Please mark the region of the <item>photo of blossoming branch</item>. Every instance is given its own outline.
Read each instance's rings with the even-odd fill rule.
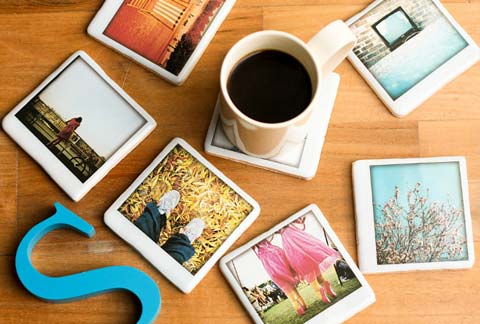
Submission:
[[[419,263],[468,260],[462,196],[458,163],[426,163],[421,164],[377,166],[371,167],[372,185],[374,203],[376,251],[378,264],[394,264]],[[420,181],[411,181],[418,178]]]
[[[415,187],[407,192],[408,205],[404,206],[399,203],[400,189],[396,186],[394,196],[390,199],[383,206],[379,206],[384,217],[384,221],[376,224],[376,238],[377,260],[378,264],[420,263],[429,262],[435,262],[447,260],[466,260],[466,242],[465,235],[461,233],[464,226],[463,220],[463,211],[445,202],[433,202],[429,201],[427,188],[425,196],[421,192],[421,184],[417,183]]]

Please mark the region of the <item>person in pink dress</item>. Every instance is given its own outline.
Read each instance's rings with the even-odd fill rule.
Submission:
[[[69,139],[77,128],[79,127],[82,121],[82,117],[77,117],[71,119],[66,122],[66,126],[58,133],[56,138],[47,144],[47,147],[53,147],[63,141],[65,141]]]
[[[307,307],[305,301],[297,290],[296,286],[299,281],[295,273],[291,267],[282,248],[272,244],[267,238],[254,246],[254,250],[273,282],[284,292],[292,304],[294,308],[299,315],[303,315]]]
[[[323,277],[322,272],[324,272],[335,263],[337,259],[341,258],[340,254],[320,240],[305,231],[305,218],[301,217],[280,230],[282,241],[283,250],[291,267],[296,273],[299,280],[303,280],[309,283],[324,303],[330,303],[330,299],[328,298],[327,294],[332,297],[336,297],[336,293],[332,290],[330,282]]]

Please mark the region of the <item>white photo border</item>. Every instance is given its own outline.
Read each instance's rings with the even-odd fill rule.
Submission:
[[[465,158],[460,156],[447,157],[415,158],[395,159],[361,160],[352,163],[353,190],[354,192],[358,258],[360,270],[364,273],[373,273],[396,272],[424,270],[453,269],[463,269],[473,267],[475,259],[471,216],[470,209],[468,186],[467,170]],[[375,236],[374,213],[370,167],[375,166],[417,164],[440,163],[454,162],[458,163],[460,172],[464,220],[465,226],[468,260],[419,263],[397,264],[378,264],[376,251]]]
[[[198,284],[226,251],[253,222],[260,213],[260,207],[256,201],[241,189],[231,180],[209,162],[199,153],[185,141],[180,138],[174,138],[120,196],[109,208],[104,215],[104,220],[107,226],[134,248],[181,291],[187,294]],[[163,250],[160,246],[146,235],[123,215],[118,210],[130,196],[161,162],[178,144],[207,168],[252,206],[252,210],[237,227],[218,248],[199,270],[195,275],[192,274]]]
[[[404,117],[410,113],[440,89],[475,64],[480,59],[480,50],[474,41],[453,18],[450,14],[438,0],[430,0],[438,9],[441,13],[451,24],[454,28],[464,39],[468,45],[455,55],[409,89],[394,101],[383,87],[368,69],[360,60],[352,50],[347,57],[351,63],[394,116],[399,117]],[[382,3],[385,0],[376,0],[360,12],[345,22],[349,26],[355,23],[370,11]]]
[[[101,67],[89,56],[84,51],[78,51],[73,54],[65,61],[38,86],[12,109],[5,117],[2,122],[2,126],[6,133],[36,161],[47,173],[68,195],[73,201],[78,201],[82,198],[100,181],[131,151],[151,133],[156,126],[155,120],[103,71]],[[144,120],[143,126],[136,132],[119,148],[111,155],[101,167],[97,170],[83,183],[44,145],[15,115],[27,105],[33,98],[41,93],[53,80],[67,69],[73,61],[80,58],[82,60],[122,98],[129,104],[131,109],[135,110]]]
[[[188,77],[210,43],[223,22],[235,4],[236,0],[225,0],[213,19],[210,23],[200,41],[195,48],[191,55],[178,75],[172,73],[118,42],[103,33],[125,0],[106,0],[87,28],[87,33],[92,37],[109,47],[117,51],[123,55],[135,61],[166,80],[171,83],[178,86],[182,84]]]
[[[264,233],[223,257],[220,262],[220,269],[241,302],[255,323],[260,324],[265,324],[254,308],[243,291],[241,286],[229,268],[228,263],[254,246],[263,240],[271,236],[278,231],[298,218],[303,216],[311,212],[326,232],[328,237],[333,243],[349,266],[359,281],[361,286],[338,302],[326,309],[309,320],[304,323],[313,324],[336,323],[341,323],[375,302],[375,296],[374,292],[337,236],[331,227],[323,214],[316,204],[311,204],[294,214]]]

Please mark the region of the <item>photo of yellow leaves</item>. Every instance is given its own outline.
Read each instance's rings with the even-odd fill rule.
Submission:
[[[194,276],[237,227],[252,211],[253,207],[227,184],[219,178],[180,145],[176,145],[160,163],[145,179],[121,206],[119,211],[153,240]]]

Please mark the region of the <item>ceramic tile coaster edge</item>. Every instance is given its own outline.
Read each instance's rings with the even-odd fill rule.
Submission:
[[[389,159],[359,160],[352,163],[352,176],[354,200],[359,269],[365,274],[415,271],[438,270],[467,269],[472,267],[475,261],[471,215],[470,208],[466,162],[465,158],[461,156],[451,156],[449,157],[409,158]],[[404,164],[437,163],[443,162],[458,162],[460,175],[464,218],[466,238],[466,246],[468,257],[466,260],[454,261],[442,261],[423,263],[389,264],[381,265],[377,263],[376,249],[373,229],[374,231],[372,196],[372,188],[370,174],[370,166],[375,165]]]
[[[248,299],[243,292],[241,286],[226,264],[250,249],[261,241],[269,237],[282,228],[289,224],[294,220],[310,212],[312,213],[318,222],[323,228],[327,232],[328,236],[337,248],[341,255],[352,270],[355,276],[362,285],[357,289],[330,307],[316,315],[307,321],[307,323],[317,324],[324,323],[340,323],[352,317],[359,312],[363,310],[376,301],[375,294],[373,290],[351,257],[319,208],[316,204],[310,204],[287,218],[243,245],[224,256],[220,261],[220,269],[237,296],[238,299],[249,314],[255,323],[264,324],[263,320],[259,316]],[[357,300],[356,306],[350,307],[350,304]],[[322,314],[322,319],[315,319]],[[343,314],[339,318],[339,314]]]
[[[178,74],[178,75],[173,74],[165,68],[149,60],[138,53],[130,49],[114,39],[104,35],[104,31],[113,19],[124,0],[117,0],[115,1],[105,1],[88,25],[87,32],[90,36],[106,46],[127,57],[171,83],[178,86],[182,84],[189,76],[211,42],[223,22],[225,21],[237,0],[225,0],[204,32],[203,36]]]
[[[254,199],[220,171],[184,140],[177,137],[172,140],[152,161],[106,211],[104,215],[104,221],[114,232],[135,249],[153,266],[165,277],[180,290],[187,294],[192,291],[208,273],[215,264],[227,250],[254,221],[260,215],[260,207]],[[188,270],[178,263],[159,246],[128,220],[118,209],[159,164],[178,144],[213,173],[252,206],[252,210],[225,240],[202,266],[196,274],[192,275]]]
[[[98,64],[87,54],[83,51],[77,51],[71,55],[64,61],[37,86],[14,107],[2,120],[2,126],[5,131],[21,148],[27,152],[72,200],[78,201],[82,198],[112,170],[123,158],[143,141],[153,130],[156,126],[155,120],[131,97],[116,83],[112,80]],[[40,141],[37,136],[30,131],[17,117],[16,114],[25,108],[30,101],[47,89],[54,80],[68,70],[70,66],[76,59],[81,59],[95,72],[97,76],[108,84],[118,96],[127,102],[131,109],[135,110],[145,121],[144,125],[139,129],[110,156],[103,165],[99,168],[82,183],[56,156],[52,156],[52,152],[45,146]]]
[[[352,50],[347,58],[365,81],[394,116],[401,118],[409,114],[420,106],[425,101],[450,82],[466,71],[476,63],[480,58],[480,50],[473,39],[469,35],[456,21],[439,0],[429,0],[448,21],[459,35],[463,38],[468,45],[444,62],[429,74],[422,79],[418,81],[408,90],[394,100],[390,96],[387,91],[360,60]],[[354,15],[346,21],[346,25],[350,26],[357,22],[364,16],[381,4],[385,0],[376,0]]]

